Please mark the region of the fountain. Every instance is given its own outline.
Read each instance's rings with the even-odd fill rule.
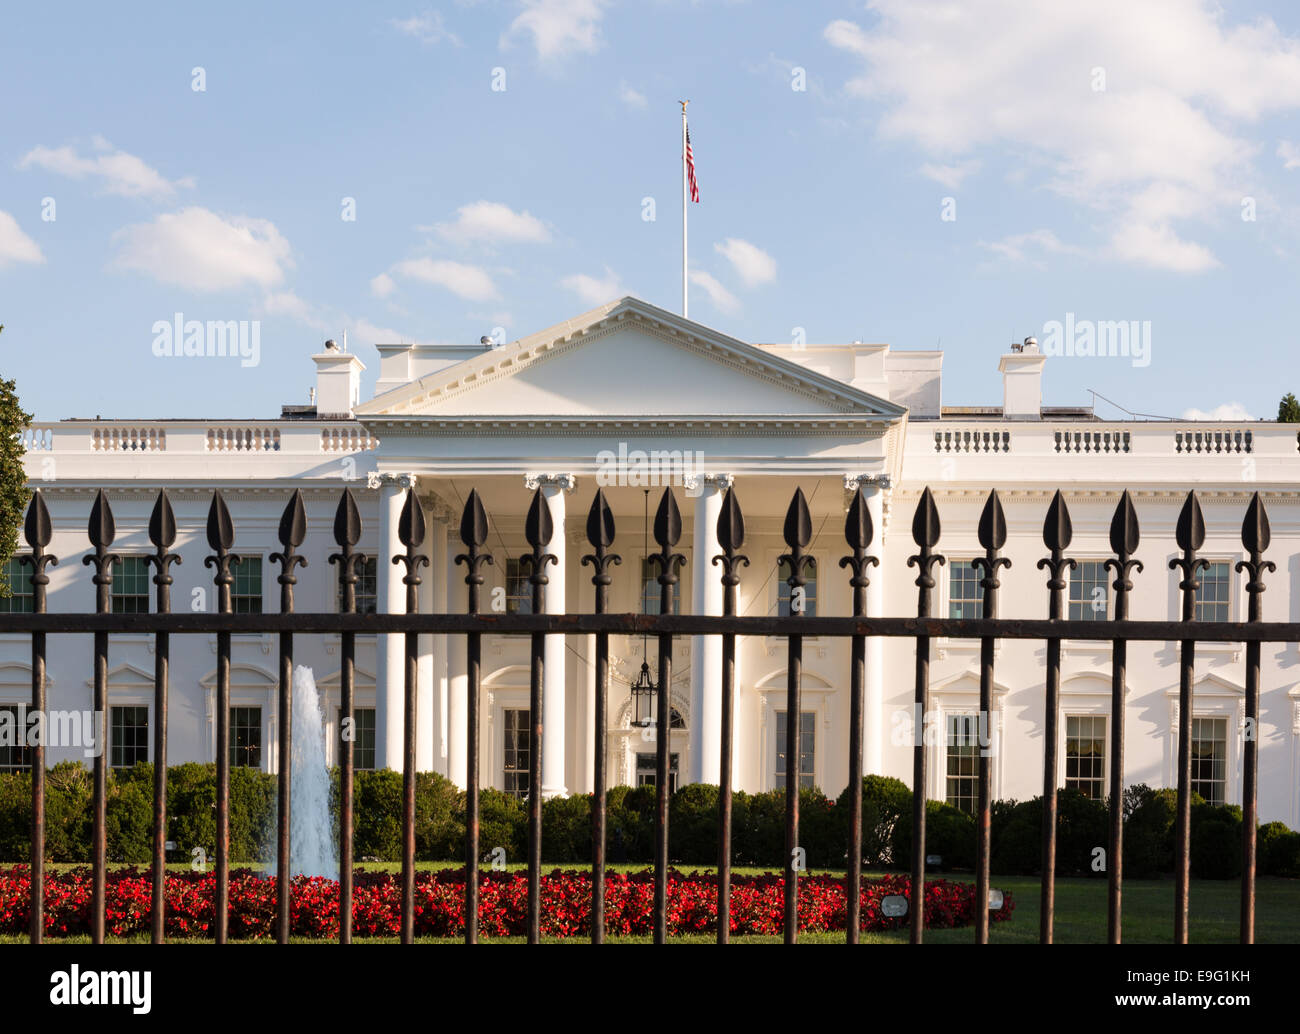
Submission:
[[[326,760],[325,725],[320,699],[311,669],[298,665],[294,670],[292,684],[292,768],[290,830],[290,875],[320,876],[338,880],[339,872],[330,811],[330,775]],[[274,847],[269,870],[275,871]]]

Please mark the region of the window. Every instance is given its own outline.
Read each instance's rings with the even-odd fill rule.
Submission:
[[[1102,716],[1066,716],[1066,769],[1065,788],[1076,790],[1092,800],[1103,800],[1105,788],[1105,750],[1106,718]]]
[[[3,571],[8,583],[10,595],[6,597],[0,597],[0,613],[32,613],[34,609],[34,601],[33,590],[29,580],[31,573],[30,569],[25,569],[21,564],[19,559],[16,555],[4,563]]]
[[[978,716],[974,714],[949,714],[946,723],[946,802],[970,814],[975,814],[978,797],[978,767],[980,747],[978,737]]]
[[[504,751],[503,761],[504,791],[520,799],[527,797],[530,775],[530,725],[528,709],[505,709],[504,716],[503,747]]]
[[[262,749],[261,707],[232,707],[230,713],[230,764],[234,767],[260,768]]]
[[[1211,805],[1223,805],[1226,798],[1226,753],[1227,719],[1223,717],[1193,717],[1191,743],[1191,790],[1199,794]]]
[[[147,706],[116,706],[110,708],[110,767],[117,769],[129,769],[139,761],[148,761],[148,740],[149,734]]]
[[[122,556],[112,567],[111,604],[111,612],[115,614],[149,613],[149,571],[145,556]]]
[[[375,766],[375,708],[353,708],[354,719],[353,732],[353,770],[373,770]],[[340,708],[338,715],[338,720],[341,729],[344,714]]]
[[[1108,618],[1108,593],[1107,572],[1102,561],[1080,561],[1075,569],[1070,572],[1069,583],[1068,620],[1077,621],[1102,621]]]
[[[657,755],[653,753],[636,753],[636,786],[655,786],[657,773]],[[678,789],[679,769],[679,754],[670,752],[669,759],[669,793],[673,793]]]
[[[983,592],[980,586],[981,574],[969,560],[953,560],[950,567],[949,578],[949,618],[970,620],[980,618],[982,613]]]
[[[233,580],[231,587],[231,602],[232,612],[236,614],[262,614],[262,558],[258,556],[241,556],[238,563],[231,565]]]
[[[31,763],[31,749],[26,746],[27,730],[20,722],[25,719],[26,709],[22,709],[21,716],[19,705],[0,705],[0,771],[18,771],[30,769]]]
[[[641,613],[649,615],[656,615],[660,613],[661,587],[658,581],[659,565],[651,563],[648,558],[642,558],[641,569],[642,586],[641,597]],[[678,580],[672,587],[672,614],[680,614],[681,579],[679,574]]]
[[[1194,609],[1194,620],[1225,622],[1230,621],[1230,590],[1231,586],[1230,563],[1225,561],[1210,562],[1208,569],[1200,573],[1200,587],[1196,593]]]
[[[786,617],[791,615],[791,596],[792,590],[787,580],[790,576],[791,570],[789,563],[783,561],[778,564],[777,575],[778,616]],[[802,612],[803,616],[816,617],[817,589],[816,562],[814,558],[804,569],[806,581],[803,590],[804,608]]]
[[[800,714],[799,741],[799,784],[801,788],[810,788],[814,786],[815,737],[815,713],[805,711]],[[786,752],[788,727],[786,711],[777,711],[776,716],[776,756],[775,775],[777,786],[784,786],[787,773]]]
[[[506,561],[506,605],[507,613],[532,614],[532,588],[528,574],[524,571],[521,559],[511,558]]]
[[[356,614],[372,614],[377,612],[377,556],[365,556],[358,559],[354,568],[358,579],[354,588]],[[338,571],[337,602],[337,610],[341,613],[344,609],[344,593],[343,572],[341,564]]]

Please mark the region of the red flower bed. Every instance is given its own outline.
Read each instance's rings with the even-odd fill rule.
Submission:
[[[590,872],[556,869],[542,875],[542,934],[563,937],[590,935]],[[415,934],[452,937],[463,933],[465,870],[416,873]],[[166,876],[166,933],[173,937],[207,937],[214,917],[215,874],[182,872]],[[783,929],[783,876],[733,876],[731,907],[731,933],[779,935]],[[524,872],[484,872],[481,877],[479,919],[483,936],[519,936],[526,933],[528,881]],[[245,869],[231,872],[229,887],[229,931],[232,939],[272,937],[275,909],[275,879]],[[354,936],[396,936],[400,933],[401,877],[388,873],[358,872],[355,878],[353,921]],[[608,874],[606,884],[606,928],[610,934],[650,934],[653,923],[654,874],[649,871]],[[716,929],[716,876],[672,872],[668,880],[668,933],[708,933]],[[46,876],[46,934],[56,936],[89,933],[91,870],[83,868]],[[126,868],[107,873],[106,926],[112,936],[147,932],[152,891],[149,871]],[[338,931],[338,883],[329,879],[297,877],[291,885],[291,929],[294,936],[336,938]],[[813,874],[799,879],[799,929],[809,931],[843,931],[848,907],[843,879]],[[953,928],[973,922],[974,885],[936,879],[925,884],[925,922],[929,928]],[[0,934],[23,934],[28,930],[30,874],[26,865],[0,869]],[[879,904],[886,895],[909,895],[910,877],[892,875],[862,883],[861,930],[905,928],[908,919],[884,917]],[[993,922],[1009,920],[1015,904],[1009,891],[1001,908],[990,913]]]

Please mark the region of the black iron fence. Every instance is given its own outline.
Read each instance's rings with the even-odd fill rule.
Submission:
[[[1057,813],[1060,650],[1062,638],[1112,642],[1108,855],[1108,940],[1119,943],[1122,899],[1123,781],[1126,646],[1131,640],[1180,642],[1174,940],[1187,943],[1192,779],[1191,740],[1195,643],[1244,641],[1246,650],[1240,941],[1254,941],[1260,643],[1300,641],[1300,623],[1264,623],[1261,604],[1270,531],[1263,502],[1253,494],[1241,528],[1249,609],[1247,622],[1193,621],[1206,528],[1196,493],[1189,492],[1177,523],[1182,621],[1134,621],[1127,616],[1140,532],[1135,508],[1126,490],[1109,526],[1115,607],[1108,622],[1062,619],[1072,528],[1066,502],[1058,490],[1044,522],[1049,616],[1040,620],[998,619],[998,593],[1008,526],[996,491],[990,492],[978,525],[983,610],[979,619],[940,619],[931,614],[941,519],[928,487],[922,495],[912,522],[917,617],[865,617],[874,527],[861,489],[852,498],[845,525],[852,617],[736,616],[736,592],[744,557],[745,522],[735,490],[727,490],[717,525],[723,615],[673,615],[670,606],[682,563],[680,513],[671,487],[661,497],[653,527],[661,604],[659,615],[606,613],[616,525],[603,491],[597,491],[586,522],[596,606],[591,614],[544,614],[553,521],[541,489],[534,493],[524,529],[530,552],[520,558],[532,589],[533,614],[478,613],[490,523],[476,491],[469,493],[460,523],[468,601],[466,614],[417,614],[425,520],[414,490],[408,490],[398,527],[406,595],[406,614],[356,614],[361,518],[350,491],[343,489],[333,525],[343,592],[341,613],[295,613],[293,592],[307,520],[300,491],[289,500],[279,525],[281,606],[279,614],[234,614],[230,605],[235,527],[220,493],[214,493],[206,526],[218,613],[172,613],[169,603],[177,525],[165,490],[159,493],[149,524],[157,613],[111,614],[115,523],[102,489],[92,505],[88,529],[97,605],[94,615],[46,612],[51,520],[41,492],[34,493],[25,523],[34,613],[0,616],[0,632],[31,634],[32,709],[45,713],[47,634],[94,633],[95,743],[106,744],[108,650],[111,633],[152,633],[155,639],[154,784],[152,940],[163,941],[169,635],[217,634],[216,691],[217,771],[215,941],[225,942],[228,931],[230,751],[230,662],[232,633],[279,634],[277,889],[276,939],[289,940],[292,661],[295,634],[337,633],[341,636],[340,941],[352,937],[353,742],[341,732],[353,719],[355,636],[370,633],[405,635],[404,675],[401,940],[414,939],[417,636],[425,633],[467,637],[467,787],[465,941],[478,940],[479,833],[478,766],[481,635],[528,635],[531,639],[528,941],[540,941],[544,639],[547,634],[595,634],[596,658],[591,940],[605,939],[606,727],[610,634],[654,634],[658,641],[654,941],[667,939],[670,682],[673,638],[682,635],[718,635],[722,641],[717,940],[729,937],[735,647],[737,636],[782,636],[788,643],[787,715],[800,715],[802,640],[807,635],[850,639],[849,804],[846,941],[857,943],[860,921],[865,643],[868,637],[904,637],[916,641],[915,705],[920,716],[929,714],[929,659],[933,637],[980,640],[980,714],[991,714],[995,639],[1046,641],[1040,941],[1052,942]],[[909,918],[911,942],[921,943],[924,928],[927,756],[919,728],[913,745],[913,824]],[[96,944],[105,936],[107,760],[101,748],[94,759],[91,931]],[[45,750],[43,740],[32,747],[31,942],[43,937]],[[982,751],[978,763],[975,941],[988,939],[991,783],[989,751]],[[785,941],[797,940],[799,765],[786,763]],[[813,526],[803,492],[796,489],[783,526],[791,593],[804,586]],[[786,759],[799,757],[799,722],[788,721]]]

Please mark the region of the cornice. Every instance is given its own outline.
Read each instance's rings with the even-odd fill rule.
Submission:
[[[703,437],[841,437],[852,433],[862,440],[874,440],[888,432],[887,418],[873,415],[815,415],[734,416],[712,415],[686,416],[574,416],[556,417],[541,415],[489,418],[405,414],[366,418],[366,424],[384,428],[386,439],[428,436],[432,431],[441,437],[499,438],[504,437],[535,437],[538,430],[547,430],[564,437],[595,436],[607,437],[613,433],[668,437],[692,436]]]

